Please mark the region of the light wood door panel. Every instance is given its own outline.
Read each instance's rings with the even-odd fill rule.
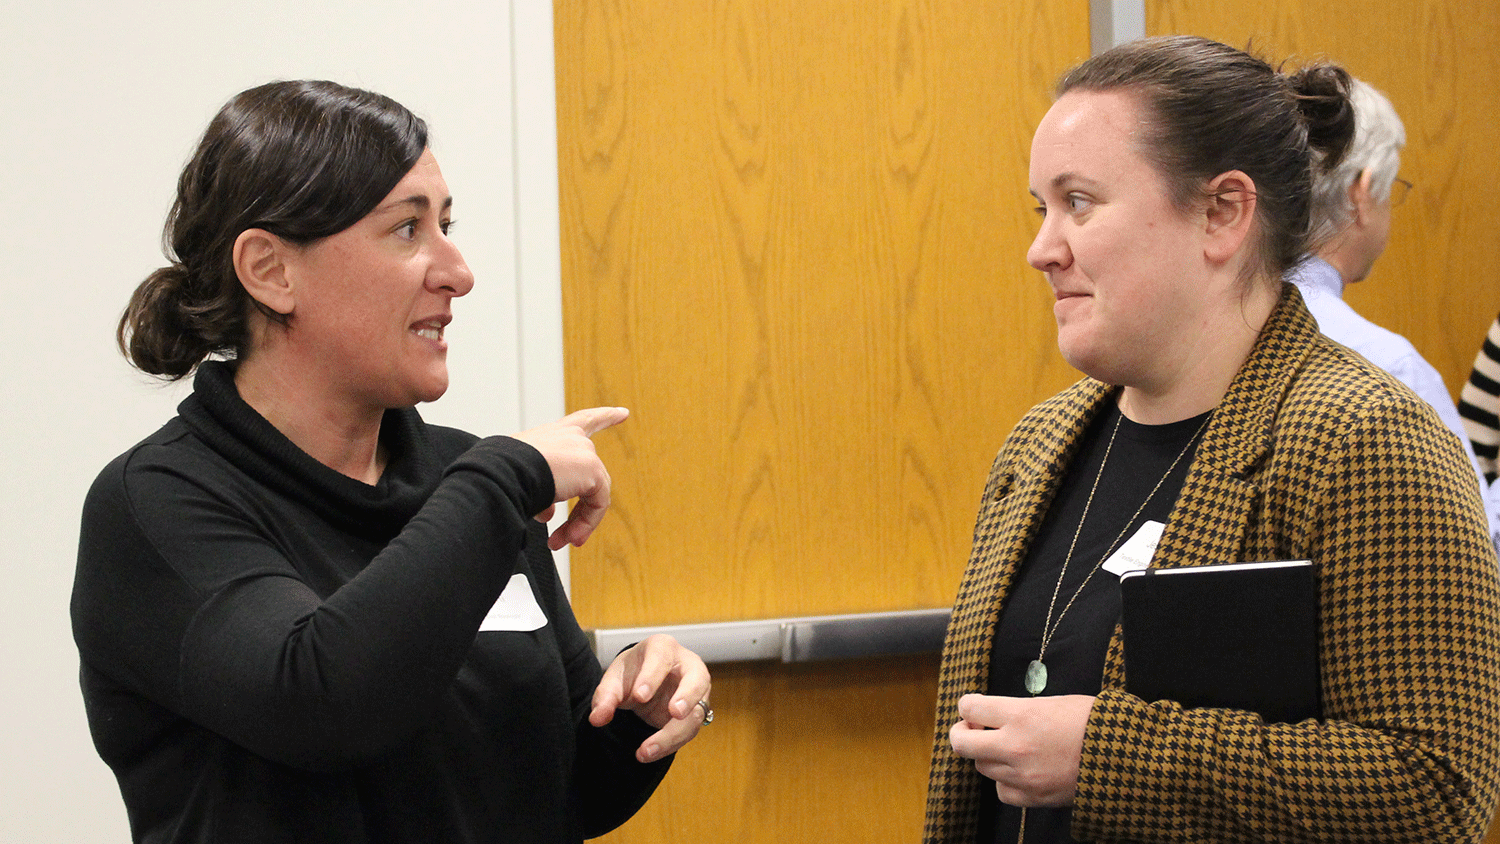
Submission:
[[[953,3],[888,0],[655,0],[648,2],[557,0],[555,8],[567,388],[570,407],[618,403],[634,412],[628,423],[596,439],[615,481],[614,505],[599,533],[572,557],[573,598],[584,626],[604,627],[948,606],[965,560],[982,480],[999,444],[1026,408],[1077,377],[1056,355],[1049,291],[1023,257],[1035,228],[1025,177],[1031,130],[1047,108],[1055,76],[1088,53],[1086,4],[1005,0]],[[912,841],[919,835],[935,694],[935,656],[794,666],[736,664],[716,670],[716,723],[688,748],[652,804],[608,841]]]

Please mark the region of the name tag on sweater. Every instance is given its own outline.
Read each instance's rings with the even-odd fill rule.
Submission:
[[[1164,523],[1152,520],[1145,521],[1133,536],[1102,564],[1102,569],[1119,577],[1128,571],[1143,570],[1148,568],[1165,527]]]
[[[547,625],[547,618],[536,600],[527,578],[524,574],[513,574],[508,584],[481,624],[479,631],[534,631]]]

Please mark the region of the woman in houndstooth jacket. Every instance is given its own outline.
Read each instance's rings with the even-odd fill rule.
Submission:
[[[1065,76],[1033,142],[1029,181],[1043,220],[1027,257],[1053,288],[1060,351],[1088,377],[1027,413],[1002,446],[988,481],[944,653],[927,813],[927,841],[1360,842],[1470,842],[1481,836],[1495,806],[1500,715],[1500,588],[1473,472],[1452,437],[1419,398],[1361,358],[1320,336],[1298,294],[1278,279],[1309,248],[1308,197],[1312,168],[1334,165],[1353,133],[1345,72],[1325,64],[1282,75],[1260,59],[1203,38],[1169,37],[1131,43],[1092,58]],[[1164,567],[1269,559],[1312,559],[1316,570],[1323,716],[1298,723],[1267,723],[1252,712],[1144,701],[1123,691],[1117,574],[1131,556]]]

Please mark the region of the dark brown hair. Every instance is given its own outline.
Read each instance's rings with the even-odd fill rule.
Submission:
[[[177,196],[166,222],[163,241],[170,265],[157,270],[137,287],[120,321],[116,339],[130,363],[145,372],[173,380],[185,377],[210,354],[236,358],[247,352],[249,308],[258,308],[271,319],[285,322],[285,317],[260,306],[241,287],[233,266],[233,245],[243,231],[257,227],[295,244],[307,244],[346,229],[370,212],[413,167],[427,146],[427,125],[399,103],[381,95],[322,80],[267,83],[236,95],[214,117],[179,179]]]
[[[1174,203],[1185,211],[1203,200],[1207,182],[1230,170],[1241,170],[1254,181],[1260,233],[1256,247],[1261,267],[1275,280],[1315,247],[1320,235],[1312,230],[1309,213],[1314,168],[1331,168],[1341,158],[1354,136],[1354,113],[1349,99],[1350,77],[1340,66],[1318,63],[1284,75],[1261,58],[1217,42],[1192,36],[1163,36],[1130,42],[1090,58],[1063,76],[1055,91],[1059,97],[1071,90],[1124,90],[1137,94],[1146,115],[1141,150],[1167,181]]]

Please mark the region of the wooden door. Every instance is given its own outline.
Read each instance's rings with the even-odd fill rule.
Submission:
[[[1500,303],[1500,273],[1492,249],[1500,226],[1500,206],[1491,200],[1492,186],[1500,182],[1500,125],[1491,116],[1500,90],[1500,65],[1493,60],[1494,46],[1500,43],[1500,7],[1491,0],[1364,0],[1316,5],[1298,0],[1222,0],[1213,4],[1184,0],[1146,0],[1147,34],[1198,34],[1243,47],[1248,43],[1273,61],[1288,57],[1328,57],[1384,92],[1391,99],[1408,132],[1400,173],[1416,185],[1406,202],[1394,211],[1389,245],[1367,279],[1346,291],[1346,300],[1370,320],[1406,336],[1442,374],[1451,394],[1457,395]],[[1486,844],[1500,844],[1499,822],[1487,834]]]
[[[949,606],[964,564],[982,480],[1001,441],[1027,407],[1077,378],[1056,355],[1048,289],[1023,256],[1036,227],[1025,182],[1031,131],[1048,106],[1055,76],[1088,54],[1087,4],[1028,0],[648,0],[558,0],[555,4],[566,366],[569,407],[618,404],[634,410],[629,423],[597,439],[615,481],[614,505],[600,532],[572,557],[573,599],[585,627],[611,627]],[[608,841],[914,841],[920,834],[937,671],[935,656],[789,666],[744,663],[716,668],[714,703],[720,717],[683,756],[652,804]]]

